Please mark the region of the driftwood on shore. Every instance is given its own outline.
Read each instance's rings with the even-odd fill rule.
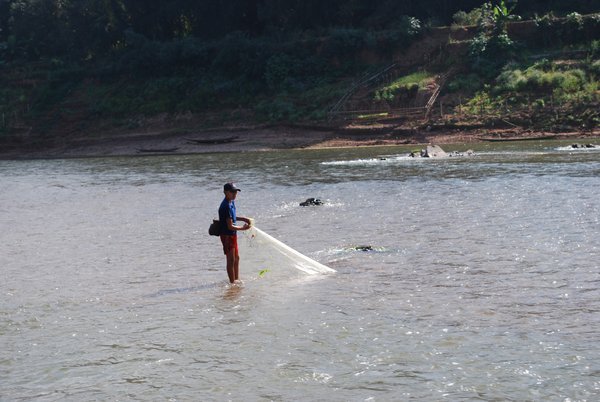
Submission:
[[[214,139],[196,139],[186,138],[187,142],[192,144],[205,145],[210,145],[225,144],[230,143],[236,141],[240,137],[236,136],[231,137],[222,138]]]
[[[139,148],[138,147],[137,152],[144,153],[168,153],[177,151],[180,147],[175,147],[171,148],[159,148],[153,149],[155,148],[150,149],[146,148]]]
[[[520,141],[524,141],[545,140],[549,140],[554,139],[558,136],[554,135],[547,135],[543,136],[539,136],[521,137],[480,137],[481,140],[491,142],[499,142]]]

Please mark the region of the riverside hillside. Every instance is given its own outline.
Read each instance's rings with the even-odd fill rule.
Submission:
[[[554,135],[558,138],[584,138],[598,136],[600,58],[600,8],[597,1],[580,1],[575,5],[551,0],[541,5],[532,2],[424,1],[418,6],[379,1],[331,2],[316,5],[311,2],[233,1],[227,10],[214,7],[205,1],[157,5],[130,1],[102,2],[63,2],[5,1],[0,6],[0,154],[6,157],[29,157],[133,154],[141,151],[179,153],[269,149],[291,147],[465,142],[491,138],[505,139]]]

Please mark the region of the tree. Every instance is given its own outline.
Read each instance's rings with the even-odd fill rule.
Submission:
[[[12,0],[0,0],[0,42],[4,42],[8,39],[9,29],[10,7]]]
[[[511,20],[518,19],[518,16],[512,14],[512,12],[516,6],[516,0],[510,8],[508,8],[504,0],[499,0],[501,1],[492,8],[493,13],[492,15],[493,23],[493,27],[492,36],[497,36],[501,35],[506,34],[507,30],[507,23]]]
[[[495,5],[488,2],[481,7],[482,16],[480,20],[478,35],[471,42],[469,52],[472,62],[472,67],[479,73],[485,77],[491,78],[497,75],[499,68],[514,56],[515,44],[507,34],[507,22],[512,19],[516,19],[519,17],[511,14],[514,7],[508,8],[503,0]]]

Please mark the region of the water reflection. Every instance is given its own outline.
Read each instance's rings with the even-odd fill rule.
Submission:
[[[225,289],[222,298],[227,301],[235,301],[239,300],[242,294],[243,289],[243,285],[235,284],[233,285],[228,285]]]

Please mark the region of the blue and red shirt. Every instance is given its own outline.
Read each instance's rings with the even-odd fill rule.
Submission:
[[[229,230],[227,226],[227,219],[231,219],[233,224],[237,223],[236,222],[236,207],[234,201],[229,202],[226,197],[224,198],[219,208],[220,233],[222,235],[235,235],[238,233],[235,231]]]

